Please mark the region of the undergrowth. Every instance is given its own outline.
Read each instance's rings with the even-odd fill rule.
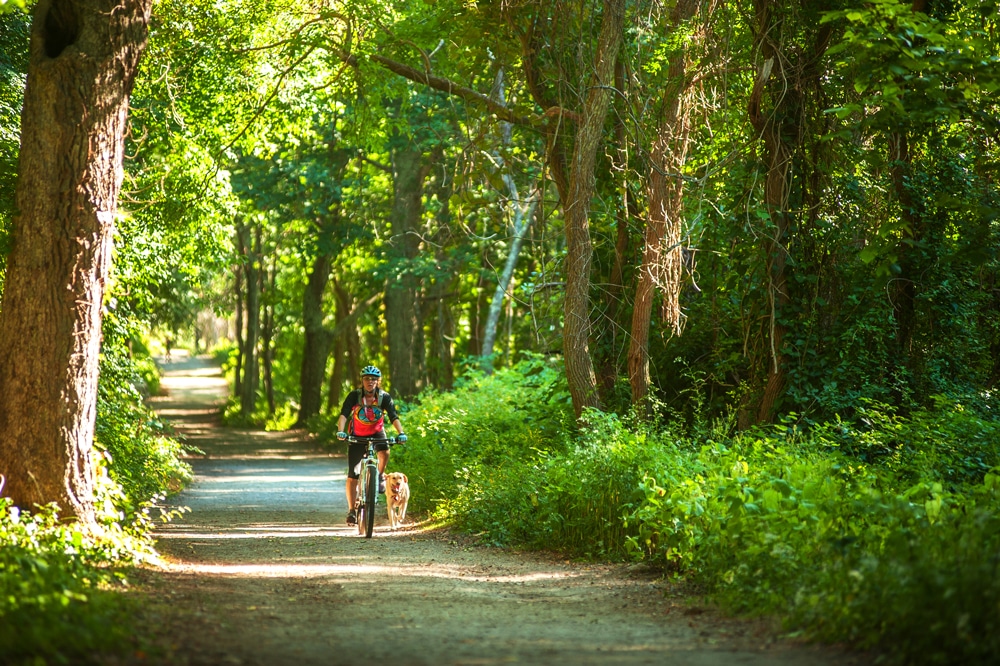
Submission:
[[[884,404],[869,403],[849,420],[813,424],[794,414],[777,426],[738,433],[726,422],[696,421],[693,427],[666,415],[651,422],[592,411],[575,428],[561,370],[549,361],[531,357],[516,367],[487,376],[473,373],[452,393],[425,393],[405,418],[411,442],[394,450],[391,464],[409,474],[414,505],[498,545],[554,549],[577,557],[648,561],[671,575],[694,581],[732,612],[782,616],[789,631],[817,639],[880,649],[891,662],[922,664],[987,664],[1000,660],[1000,428],[987,410],[966,408],[961,401],[940,397],[932,407],[901,416]]]

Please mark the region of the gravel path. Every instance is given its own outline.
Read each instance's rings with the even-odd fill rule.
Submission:
[[[268,433],[219,427],[217,413],[227,387],[216,370],[197,358],[167,364],[163,384],[167,395],[154,399],[154,407],[188,442],[206,453],[191,460],[197,478],[174,502],[192,510],[156,532],[164,566],[142,572],[138,588],[144,599],[142,619],[157,636],[158,648],[136,656],[136,662],[171,664],[333,665],[376,664],[408,665],[539,664],[667,664],[675,665],[769,664],[867,664],[863,656],[826,647],[806,646],[779,639],[769,623],[728,620],[675,591],[654,573],[642,568],[574,563],[543,555],[510,553],[476,545],[467,538],[412,522],[402,531],[389,532],[384,514],[370,541],[345,525],[345,457],[322,452],[303,432]]]

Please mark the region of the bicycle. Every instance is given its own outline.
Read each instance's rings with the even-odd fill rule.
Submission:
[[[357,500],[354,506],[359,533],[367,538],[371,538],[374,528],[380,476],[377,457],[374,447],[375,444],[384,443],[391,445],[396,443],[396,438],[388,438],[376,439],[365,437],[348,436],[345,441],[349,443],[366,443],[367,447],[358,466],[360,474],[359,479]]]

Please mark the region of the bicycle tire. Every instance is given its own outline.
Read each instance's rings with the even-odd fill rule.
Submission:
[[[366,467],[365,482],[365,503],[364,510],[365,514],[364,519],[365,534],[366,538],[371,538],[374,527],[376,502],[378,491],[378,473],[377,468],[373,465]]]
[[[357,517],[357,523],[358,531],[359,535],[364,535],[365,515],[365,511],[364,504],[360,503],[356,511]]]

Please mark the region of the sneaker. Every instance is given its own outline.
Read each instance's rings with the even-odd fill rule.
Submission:
[[[384,473],[380,475],[379,482],[379,494],[385,494],[386,482],[386,478]]]
[[[357,524],[357,518],[355,510],[350,510],[347,515],[346,521],[347,525],[352,526]]]

